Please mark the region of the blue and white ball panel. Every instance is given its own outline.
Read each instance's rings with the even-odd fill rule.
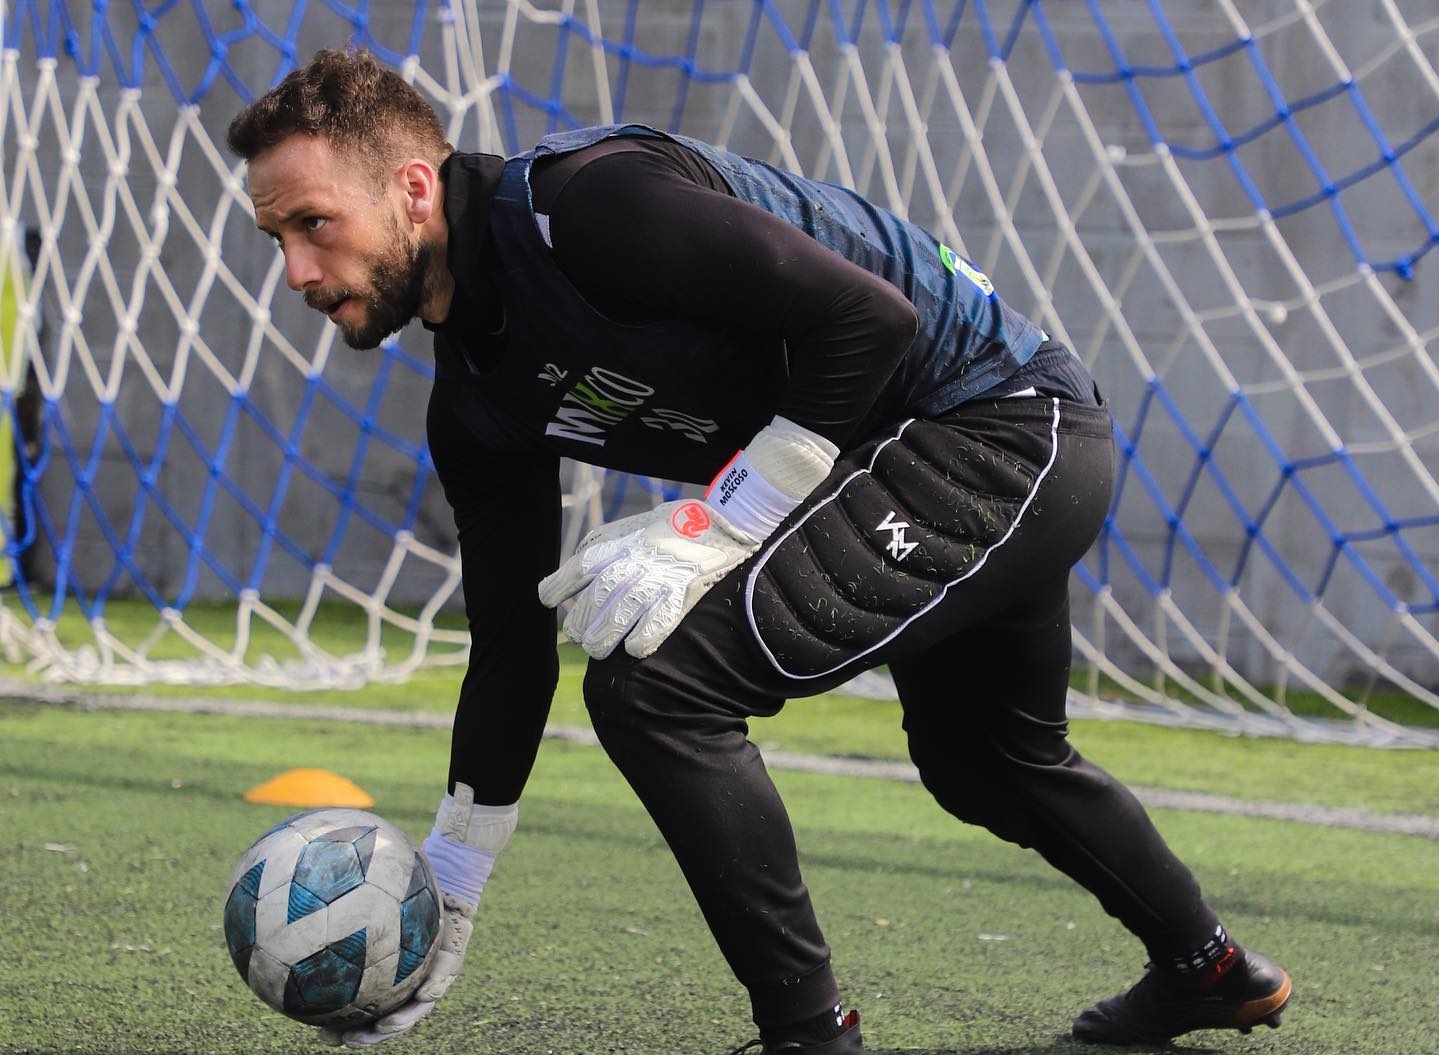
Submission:
[[[412,869],[407,855],[394,852],[394,847],[407,847],[411,845],[409,838],[401,829],[373,814],[361,810],[346,808],[328,808],[304,812],[291,819],[287,824],[309,840],[321,834],[333,839],[337,830],[358,829],[357,836],[369,831],[374,831],[374,841],[356,848],[364,854],[365,881],[385,889],[399,900],[406,894]]]
[[[387,824],[375,831],[375,847],[365,874],[366,882],[387,892],[398,902],[404,898],[409,888],[412,874],[415,867],[413,845],[403,832]]]
[[[403,836],[396,827],[376,815],[364,810],[345,807],[329,807],[304,811],[284,821],[284,826],[294,829],[308,840],[322,834],[346,828],[369,828],[380,827]]]
[[[279,826],[260,838],[245,854],[237,866],[231,881],[232,885],[255,865],[263,862],[265,867],[256,896],[263,896],[287,881],[300,854],[308,843],[303,835],[285,826]]]
[[[332,944],[292,965],[284,993],[284,1012],[293,1015],[329,1014],[350,1008],[358,999],[363,976],[366,951],[366,932],[362,929],[347,938]]]
[[[255,920],[259,881],[265,865],[261,862],[253,865],[233,882],[224,910],[224,929],[230,954],[242,976],[247,977],[249,960],[255,941]]]
[[[425,858],[417,850],[409,888],[401,907],[400,963],[397,970],[396,982],[402,981],[425,965],[435,945],[435,938],[441,926],[442,917],[438,888],[432,872]]]
[[[291,921],[320,909],[366,883],[366,868],[373,853],[375,828],[349,827],[316,837],[302,850],[292,875],[289,891],[289,917]]]
[[[285,962],[294,963],[328,945],[345,939],[359,930],[367,930],[368,962],[393,953],[399,949],[400,904],[390,893],[371,885],[365,884],[340,896],[332,902],[292,919],[290,915],[290,888],[282,888],[260,897],[256,906],[256,940],[274,957]]]
[[[282,962],[271,956],[263,946],[258,945],[251,951],[246,981],[251,990],[267,1004],[279,1011],[287,1013],[284,1004],[284,994],[292,964]]]

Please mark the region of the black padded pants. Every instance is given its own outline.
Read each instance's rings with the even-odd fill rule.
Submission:
[[[711,590],[656,653],[642,662],[618,652],[589,666],[584,690],[596,732],[667,840],[726,959],[750,995],[757,1024],[777,1027],[827,1011],[840,999],[824,941],[800,873],[791,822],[748,733],[747,718],[775,714],[786,700],[830,690],[864,669],[888,663],[899,691],[913,759],[929,792],[953,815],[1034,850],[1093,894],[1158,957],[1202,946],[1217,922],[1188,869],[1170,852],[1132,793],[1069,746],[1065,710],[1072,643],[1067,594],[1069,572],[1099,533],[1111,498],[1114,460],[1111,424],[1105,408],[1039,398],[973,401],[941,419],[898,426],[842,457],[832,474],[749,561]]]

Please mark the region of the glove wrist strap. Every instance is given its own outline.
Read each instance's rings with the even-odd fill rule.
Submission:
[[[475,804],[473,788],[457,782],[453,793],[443,796],[438,807],[434,826],[422,847],[433,869],[442,893],[455,897],[471,906],[476,906],[497,858],[517,826],[518,805],[492,806]]]
[[[803,498],[827,476],[838,453],[837,447],[825,438],[778,415],[771,423],[759,432],[748,448],[739,452],[718,474],[705,493],[705,500],[722,513],[728,523],[755,542],[764,541]]]
[[[474,849],[455,842],[434,829],[421,846],[431,866],[442,893],[448,898],[458,899],[471,909],[478,906],[484,888],[488,881],[498,856],[497,852]]]
[[[798,503],[765,479],[753,465],[745,451],[740,450],[712,481],[705,495],[706,501],[721,512],[730,525],[753,542],[760,542],[769,536]]]

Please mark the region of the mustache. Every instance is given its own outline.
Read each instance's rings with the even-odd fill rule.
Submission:
[[[304,302],[309,308],[319,311],[324,311],[341,300],[347,298],[358,297],[356,291],[346,287],[338,287],[333,289],[317,289],[304,291],[302,295]]]

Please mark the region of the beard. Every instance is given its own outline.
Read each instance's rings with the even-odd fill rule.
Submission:
[[[346,297],[359,302],[364,310],[358,322],[337,322],[342,338],[347,345],[358,350],[374,349],[389,336],[402,328],[419,313],[433,251],[429,245],[420,240],[412,241],[406,238],[398,222],[392,219],[392,230],[385,246],[369,259],[369,280],[365,289],[341,287],[306,292],[304,299],[309,306],[322,311]]]

